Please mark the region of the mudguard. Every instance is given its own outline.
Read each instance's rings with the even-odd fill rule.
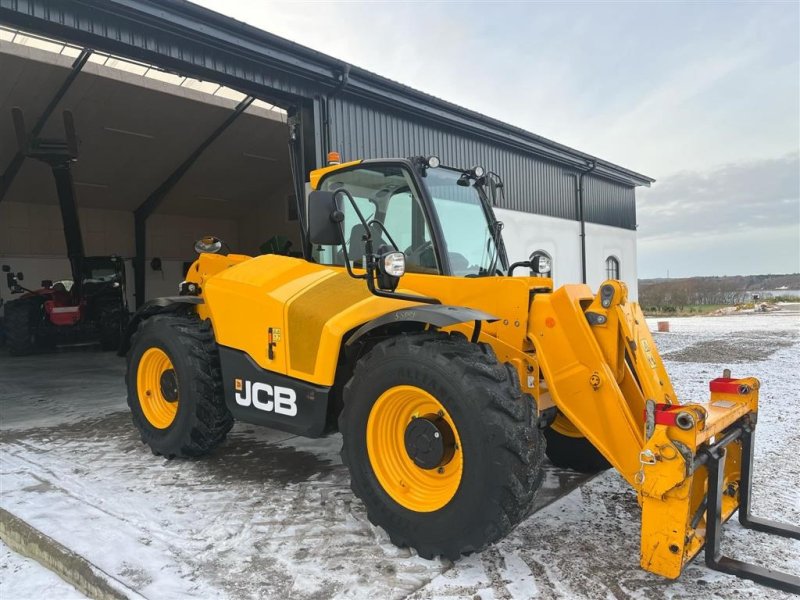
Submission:
[[[156,314],[171,312],[175,312],[188,307],[205,303],[201,297],[184,295],[185,296],[172,296],[156,298],[147,302],[140,308],[136,312],[129,321],[121,340],[120,346],[117,352],[118,356],[124,357],[128,352],[130,345],[130,339],[142,321]]]
[[[482,321],[491,322],[498,321],[497,317],[479,310],[459,306],[422,304],[389,312],[366,323],[354,332],[346,342],[346,346],[350,346],[366,334],[373,330],[393,323],[410,322],[430,325],[440,328],[473,321],[476,323],[476,332],[480,332],[480,325]],[[477,341],[477,336],[473,334],[473,341]]]

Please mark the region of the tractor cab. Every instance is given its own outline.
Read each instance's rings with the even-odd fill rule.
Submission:
[[[551,265],[528,262],[509,265],[501,233],[503,225],[496,219],[493,207],[503,195],[503,183],[499,176],[478,165],[466,170],[442,166],[438,158],[433,156],[386,160],[365,160],[331,166],[312,172],[308,209],[309,235],[313,248],[312,259],[319,264],[344,266],[353,277],[365,279],[373,294],[403,297],[394,293],[403,274],[412,273],[474,278],[512,275],[517,267],[527,267],[534,274],[548,272]],[[435,303],[434,299],[413,297],[417,301]]]
[[[82,296],[87,299],[116,298],[128,308],[125,293],[125,268],[123,259],[118,256],[97,256],[93,257],[83,257],[79,262],[80,284]]]
[[[386,161],[366,160],[326,169],[317,179],[312,173],[312,185],[316,181],[318,193],[312,193],[309,199],[309,211],[312,215],[319,210],[325,210],[325,198],[336,197],[337,209],[341,211],[342,239],[333,244],[318,244],[315,249],[315,259],[322,264],[344,265],[345,253],[354,267],[363,266],[366,234],[370,234],[375,250],[384,247],[404,253],[407,272],[431,273],[473,277],[504,274],[508,267],[506,255],[499,233],[502,226],[496,219],[492,210],[494,198],[489,195],[503,185],[496,176],[486,174],[481,166],[466,171],[440,166],[437,158],[420,159]]]

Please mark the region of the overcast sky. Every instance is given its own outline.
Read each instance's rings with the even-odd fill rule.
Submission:
[[[800,272],[800,5],[797,1],[738,3],[475,3],[423,2],[315,3],[254,0],[194,0],[204,6],[432,94],[656,178],[652,189],[638,189],[639,277],[710,275]]]

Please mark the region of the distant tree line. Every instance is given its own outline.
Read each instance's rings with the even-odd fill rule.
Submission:
[[[672,310],[683,311],[687,306],[702,305],[734,305],[752,301],[755,294],[765,290],[774,290],[783,287],[793,290],[800,290],[800,274],[782,275],[735,276],[725,277],[698,277],[675,279],[661,279],[639,280],[639,304],[647,310],[665,312]]]

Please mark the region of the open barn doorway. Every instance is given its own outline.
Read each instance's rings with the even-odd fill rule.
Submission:
[[[27,288],[36,290],[42,283],[74,280],[69,240],[78,234],[85,256],[120,256],[125,265],[127,303],[132,309],[148,299],[173,294],[194,256],[193,241],[209,233],[223,239],[234,253],[255,254],[272,252],[302,255],[296,186],[292,174],[289,145],[292,107],[259,100],[219,84],[172,73],[148,65],[7,28],[0,28],[0,163],[0,263],[9,265],[14,273],[23,271]],[[27,135],[32,139],[64,139],[63,113],[70,113],[77,139],[77,157],[69,164],[74,202],[74,220],[67,215],[53,176],[51,164],[21,154],[12,119],[12,108],[24,114]],[[0,304],[16,299],[2,280]]]

